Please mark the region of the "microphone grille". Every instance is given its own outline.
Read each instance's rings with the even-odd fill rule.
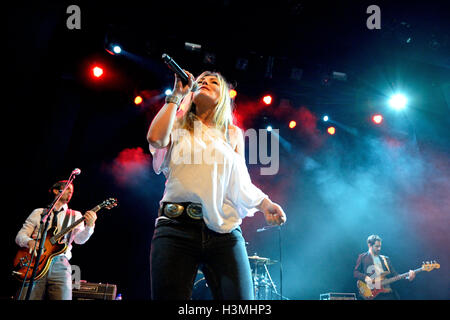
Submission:
[[[161,58],[166,62],[169,62],[171,58],[170,59],[170,55],[169,57],[166,53],[163,53]]]

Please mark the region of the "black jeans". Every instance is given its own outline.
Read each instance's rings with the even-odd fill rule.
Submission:
[[[152,240],[150,257],[151,275],[151,296],[153,300],[191,300],[193,285],[199,266],[202,265],[203,272],[209,287],[215,300],[253,300],[254,298],[250,266],[241,229],[239,227],[229,233],[221,234],[208,229],[203,220],[188,222],[175,219],[162,219],[158,220]]]

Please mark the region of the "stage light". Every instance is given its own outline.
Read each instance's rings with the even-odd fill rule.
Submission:
[[[122,50],[120,46],[116,45],[114,45],[113,48],[114,53],[119,54],[120,54]]]
[[[232,99],[236,97],[237,93],[237,91],[233,89],[232,88],[229,92],[230,98]]]
[[[400,94],[396,94],[392,96],[389,101],[389,105],[393,108],[397,110],[401,110],[404,109],[407,103],[407,99],[404,95]]]
[[[141,104],[143,102],[143,98],[140,96],[136,96],[134,100],[134,103],[137,105]]]
[[[262,100],[263,100],[263,101],[266,105],[270,105],[272,102],[272,97],[269,95],[265,95]]]
[[[296,121],[293,120],[289,122],[289,128],[292,129],[296,127]]]
[[[102,68],[98,66],[95,66],[92,70],[93,75],[97,78],[100,78],[103,74],[104,72]]]
[[[330,119],[329,118],[326,114],[323,118],[323,121],[326,122]]]
[[[195,51],[200,52],[202,47],[200,44],[191,43],[189,42],[185,42],[185,49],[189,51]]]
[[[109,54],[114,55],[118,55],[122,53],[122,49],[120,45],[113,43],[109,43],[106,47],[105,45],[105,49]]]
[[[271,132],[273,128],[271,128],[273,127],[269,125],[268,127],[267,125],[267,131]]]
[[[165,91],[165,95],[170,95],[172,92],[172,90],[170,89],[166,89]]]
[[[336,80],[342,81],[346,81],[347,79],[347,75],[346,73],[333,71],[332,74],[332,78]]]
[[[329,127],[327,130],[327,131],[330,135],[334,135],[336,131],[335,127]]]
[[[383,120],[383,116],[379,114],[376,114],[372,116],[372,121],[376,124],[381,124]]]

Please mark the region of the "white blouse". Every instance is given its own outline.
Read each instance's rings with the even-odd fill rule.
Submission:
[[[160,205],[164,202],[193,202],[202,204],[204,222],[211,230],[221,233],[228,233],[240,225],[244,217],[252,215],[259,210],[255,208],[267,196],[251,182],[244,157],[234,151],[230,144],[224,140],[223,135],[217,130],[211,129],[203,124],[201,130],[195,131],[192,135],[188,130],[174,129],[171,134],[170,144],[166,148],[157,149],[150,146],[150,151],[153,157],[153,169],[158,174],[163,173],[166,178],[165,190]],[[236,130],[229,130],[230,142],[235,142],[238,137]]]

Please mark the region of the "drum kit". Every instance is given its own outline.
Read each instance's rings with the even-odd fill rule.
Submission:
[[[249,260],[252,268],[252,273],[254,293],[255,300],[278,300],[279,294],[268,269],[267,266],[272,265],[277,263],[278,261],[263,257],[260,257],[256,255],[249,256]]]
[[[251,266],[254,294],[255,300],[280,300],[282,296],[278,293],[277,288],[272,279],[269,271],[268,266],[278,263],[278,261],[263,257],[259,257],[256,254],[248,257]],[[199,269],[194,285],[192,299],[195,300],[211,300],[212,296],[202,272]],[[282,297],[284,299],[288,298]]]

